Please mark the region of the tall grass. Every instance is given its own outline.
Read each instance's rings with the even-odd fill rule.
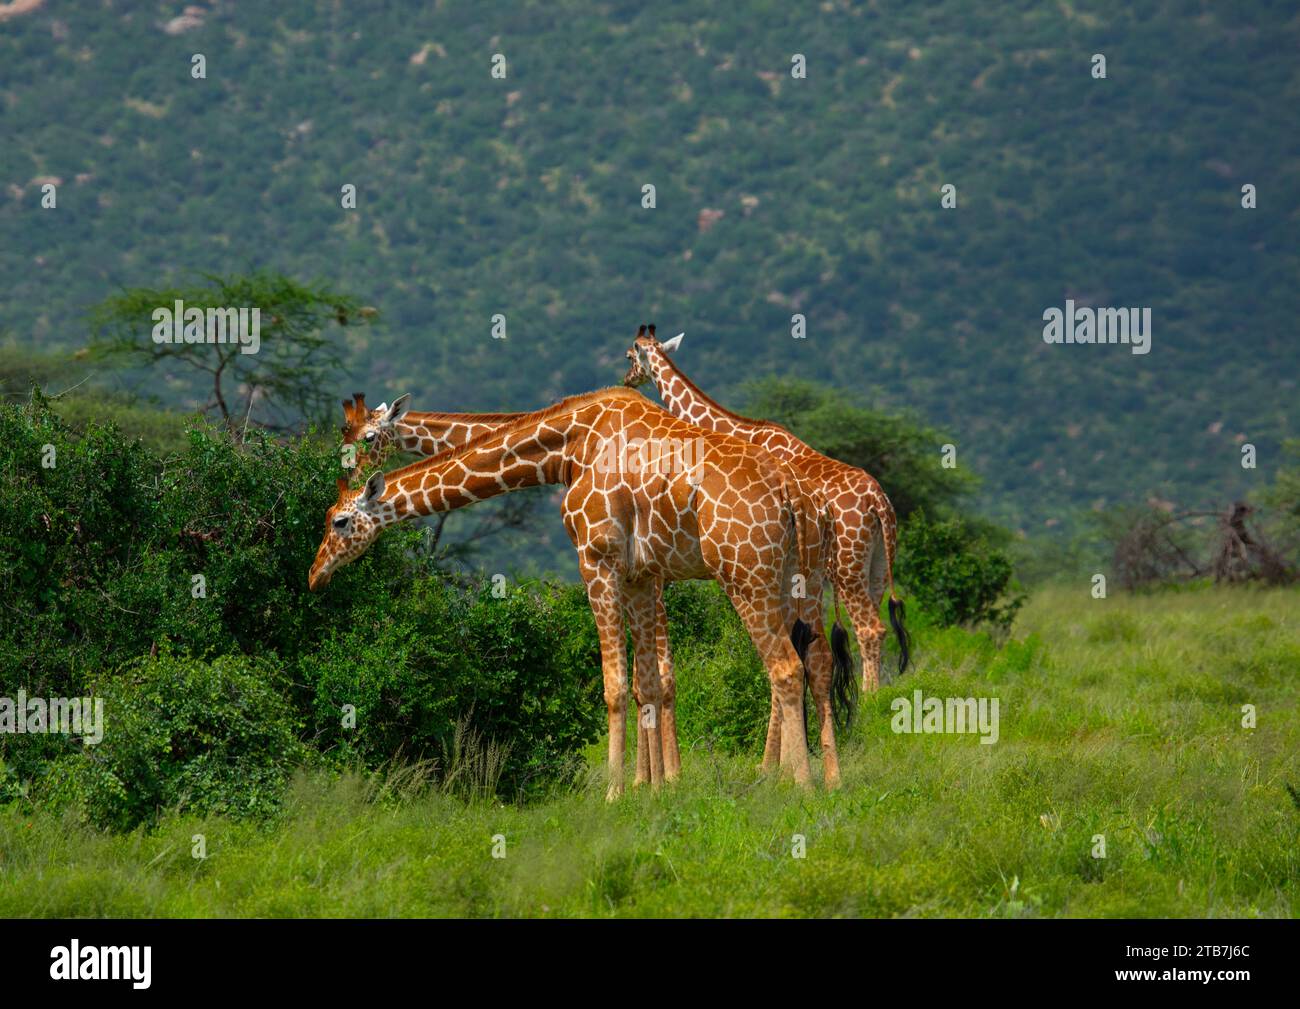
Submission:
[[[461,739],[459,786],[423,787],[399,779],[380,789],[362,775],[299,775],[276,822],[263,826],[216,817],[165,816],[155,830],[113,835],[13,805],[0,812],[0,915],[356,915],[549,916],[726,915],[791,916],[1293,916],[1300,873],[1300,807],[1287,787],[1300,788],[1300,593],[1220,589],[1093,601],[1084,586],[1043,590],[1029,601],[1006,645],[966,631],[922,631],[917,670],[863,703],[857,729],[842,742],[843,789],[809,794],[759,777],[754,753],[729,755],[701,740],[684,751],[684,780],[656,795],[642,789],[611,805],[603,801],[600,746],[593,746],[586,780],[520,807],[486,799],[494,765],[481,740]],[[1000,742],[982,746],[975,736],[894,734],[891,702],[918,689],[927,695],[999,698]],[[195,835],[204,835],[207,859],[192,858]],[[1244,705],[1254,705],[1256,728],[1242,728]],[[504,836],[504,857],[493,857],[496,835]],[[1107,857],[1093,857],[1102,836]]]

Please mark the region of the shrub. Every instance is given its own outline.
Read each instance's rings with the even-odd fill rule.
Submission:
[[[989,624],[1000,630],[1008,629],[1024,600],[1015,581],[1010,557],[990,541],[989,534],[960,517],[932,521],[919,509],[900,528],[895,577],[917,602],[924,615],[940,626]]]
[[[0,594],[8,604],[0,609],[0,688],[26,686],[30,694],[78,695],[89,676],[148,652],[168,638],[177,654],[277,652],[287,657],[312,646],[318,631],[346,615],[353,601],[337,593],[309,594],[305,575],[319,539],[324,511],[334,499],[335,458],[329,446],[308,438],[281,445],[259,433],[245,445],[206,425],[192,429],[184,454],[160,458],[112,428],[93,425],[78,433],[65,427],[38,396],[26,407],[0,406]],[[400,577],[403,536],[386,537],[355,567]],[[205,577],[205,594],[196,600],[191,590],[195,574]],[[53,466],[43,466],[47,444],[53,448]]]
[[[290,772],[308,753],[298,739],[299,721],[284,693],[285,681],[279,666],[270,660],[225,656],[210,662],[167,654],[139,661],[96,686],[104,702],[103,740],[55,761],[37,793],[54,805],[76,805],[97,825],[123,830],[150,821],[164,808],[263,817],[275,811]]]
[[[677,711],[679,743],[683,750],[701,743],[729,752],[756,752],[764,743],[770,706],[770,687],[765,668],[744,627],[722,589],[714,582],[683,582],[665,586],[665,600],[677,682]]]
[[[221,669],[294,670],[301,682],[282,689],[298,720],[318,731],[321,742],[375,766],[401,754],[456,755],[456,721],[466,720],[461,740],[475,738],[509,754],[501,788],[526,791],[550,776],[563,775],[601,725],[598,645],[585,595],[579,587],[515,589],[503,600],[447,582],[419,548],[420,531],[411,525],[390,531],[319,594],[307,591],[306,578],[335,490],[338,459],[331,445],[313,436],[281,442],[253,431],[246,442],[201,422],[187,433],[185,451],[161,457],[107,425],[71,431],[37,392],[27,406],[0,405],[0,610],[0,696],[83,696],[90,684],[120,704],[138,695],[114,693],[119,673],[128,685],[141,675],[137,662],[161,649],[174,664],[156,672],[161,677],[191,661]],[[94,748],[92,760],[61,735],[0,736],[0,798],[31,793],[30,784],[52,774],[62,800],[77,798],[102,822],[129,824],[187,789],[201,804],[220,806],[219,788],[233,787],[225,803],[232,810],[260,811],[235,778],[201,777],[139,788],[140,767],[120,774],[103,764],[112,746]],[[364,713],[357,736],[345,741],[338,733],[338,708],[346,700]],[[267,737],[267,760],[280,760],[284,747]],[[280,775],[249,771],[259,789]],[[54,467],[42,466],[45,445],[54,446]],[[205,591],[197,597],[190,589],[201,573]],[[223,655],[237,666],[216,666]]]
[[[310,688],[313,726],[316,742],[344,761],[359,758],[370,766],[399,754],[414,759],[440,758],[444,772],[453,758],[458,723],[469,723],[478,738],[505,750],[499,790],[519,796],[574,771],[577,751],[597,737],[604,724],[599,644],[585,594],[579,587],[531,586],[512,588],[503,599],[493,597],[489,584],[463,587],[428,578],[419,580],[400,599],[381,597],[349,624],[336,629],[298,663],[299,677]],[[356,711],[354,724],[344,724],[347,705]]]

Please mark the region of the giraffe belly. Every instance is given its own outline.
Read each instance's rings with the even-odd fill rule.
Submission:
[[[672,528],[659,516],[638,514],[633,535],[629,538],[626,567],[630,579],[652,578],[670,581],[712,577],[701,552],[698,536],[681,528]]]

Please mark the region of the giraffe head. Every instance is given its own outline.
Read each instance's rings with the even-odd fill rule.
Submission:
[[[654,323],[648,326],[642,324],[632,346],[626,355],[630,363],[628,371],[624,379],[624,386],[635,388],[643,384],[651,378],[649,358],[652,353],[663,353],[670,354],[678,349],[684,336],[684,332],[671,339],[661,343],[656,339]]]
[[[354,393],[353,400],[343,400],[345,422],[342,426],[343,445],[359,443],[360,449],[380,462],[389,454],[397,443],[396,425],[409,410],[410,394],[404,394],[391,405],[383,404],[372,410],[366,409],[363,393]]]
[[[328,585],[334,571],[361,556],[378,536],[383,527],[377,516],[377,506],[385,491],[385,478],[382,472],[374,473],[361,489],[351,490],[346,479],[338,478],[338,502],[327,511],[324,537],[319,547],[308,575],[309,590],[315,591]]]

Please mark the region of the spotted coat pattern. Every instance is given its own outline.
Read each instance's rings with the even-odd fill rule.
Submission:
[[[826,784],[838,784],[839,773],[830,703],[831,657],[821,627],[820,610],[824,505],[800,479],[751,442],[684,422],[630,389],[611,389],[570,398],[487,431],[458,447],[386,474],[376,472],[359,490],[340,479],[336,503],[327,511],[325,533],[307,578],[312,591],[325,587],[337,569],[362,555],[384,528],[410,517],[446,512],[525,487],[551,483],[565,486],[561,516],[575,548],[599,634],[609,726],[609,798],[622,794],[628,678],[622,616],[627,613],[637,657],[634,673],[637,694],[657,716],[637,721],[645,729],[651,783],[663,780],[662,715],[655,635],[657,586],[665,580],[715,578],[729,596],[766,666],[774,698],[765,764],[789,770],[802,786],[811,781],[803,724],[803,668],[788,635],[796,617],[814,628],[808,667],[821,733]],[[689,470],[603,465],[612,438],[702,441],[698,465]],[[806,593],[792,592],[798,574],[806,578]]]
[[[627,354],[630,364],[624,385],[635,387],[652,380],[666,409],[676,416],[704,428],[729,434],[757,444],[795,470],[827,503],[831,512],[833,543],[829,550],[831,582],[853,625],[863,657],[862,690],[875,691],[879,684],[882,642],[887,633],[878,611],[886,590],[892,591],[892,573],[896,550],[897,524],[893,507],[878,482],[865,471],[822,455],[778,424],[746,418],[726,410],[698,389],[672,360],[663,344],[655,338],[654,327],[642,328]]]

